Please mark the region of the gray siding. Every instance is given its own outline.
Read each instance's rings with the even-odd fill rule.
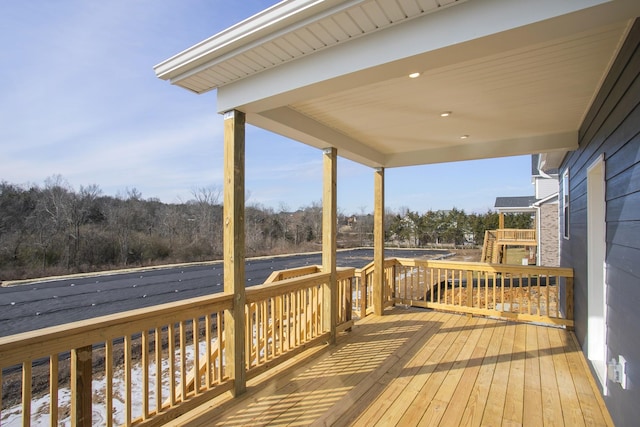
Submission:
[[[575,272],[575,332],[583,348],[587,345],[587,225],[586,175],[588,166],[603,154],[605,159],[606,187],[606,255],[608,294],[607,336],[608,348],[607,360],[622,355],[627,359],[629,390],[622,390],[620,385],[608,382],[609,394],[605,400],[616,425],[636,425],[640,417],[640,319],[640,30],[640,22],[637,20],[580,129],[579,149],[566,157],[561,168],[561,173],[568,168],[570,177],[570,240],[561,239],[561,265],[573,267]]]

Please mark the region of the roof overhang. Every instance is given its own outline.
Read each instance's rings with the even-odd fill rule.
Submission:
[[[558,192],[557,192],[537,201],[532,205],[533,207],[538,208],[542,206],[542,205],[549,204],[557,203],[559,194]]]
[[[159,77],[200,94],[217,88],[218,111],[244,110],[249,123],[321,149],[334,146],[342,156],[373,167],[391,167],[538,153],[563,153],[577,148],[579,128],[633,20],[640,14],[640,3],[636,0],[539,0],[535,1],[495,0],[288,0],[280,3],[192,47],[154,67]],[[417,79],[407,77],[412,72],[422,73]],[[452,112],[449,117],[440,117],[444,111]]]
[[[523,207],[519,208],[515,207],[508,208],[502,207],[500,208],[495,208],[496,212],[501,213],[508,214],[529,213],[535,213],[536,211],[535,207]]]
[[[546,172],[559,169],[559,168],[567,152],[559,151],[553,151],[549,152],[540,154],[539,163],[539,170]]]

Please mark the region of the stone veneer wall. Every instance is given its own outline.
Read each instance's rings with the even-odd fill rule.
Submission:
[[[539,265],[548,266],[559,266],[559,222],[558,203],[553,203],[543,204],[540,208],[540,256]]]

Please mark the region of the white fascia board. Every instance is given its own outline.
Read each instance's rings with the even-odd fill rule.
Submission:
[[[387,156],[384,167],[397,167],[481,159],[525,155],[559,149],[568,150],[574,150],[578,148],[578,131],[569,131],[555,134],[496,141],[480,142],[471,143],[415,152],[393,154]]]
[[[558,197],[559,193],[557,192],[555,193],[550,195],[534,203],[533,206],[537,208],[544,204],[546,204],[555,200],[557,202]]]
[[[203,41],[164,61],[154,67],[157,77],[167,80],[174,84],[211,66],[225,61],[237,55],[310,23],[314,21],[364,1],[362,0],[285,0]]]
[[[544,171],[552,169],[558,169],[562,163],[568,151],[560,150],[561,151],[556,151],[541,153],[539,159],[539,169],[544,172]]]
[[[570,14],[607,3],[607,0],[540,0],[536,1],[520,0],[470,1],[407,21],[322,50],[218,88],[218,109],[222,112],[237,108],[249,112],[275,108],[296,101],[326,94],[328,89],[336,91],[373,83],[408,74],[414,64],[435,68],[488,55],[523,46],[569,35],[576,31],[592,28],[594,21],[601,19],[601,14],[590,10],[586,16],[566,18]],[[528,25],[564,16],[563,24],[535,31],[524,28]],[[479,46],[472,42],[494,35]],[[606,17],[613,23],[621,17]],[[516,28],[516,33],[505,33]],[[428,59],[419,56],[429,54]]]
[[[498,208],[494,207],[495,210],[499,213],[531,213],[536,212],[536,208],[532,207],[500,207]]]
[[[157,77],[164,79],[179,80],[180,76],[190,72],[204,64],[208,65],[212,61],[220,61],[228,54],[238,48],[254,42],[279,31],[309,16],[320,12],[344,1],[345,0],[286,0],[278,3],[230,27],[195,45],[154,66]]]
[[[322,124],[292,109],[285,107],[256,114],[248,113],[247,122],[251,124],[321,149],[332,147],[338,148],[338,155],[372,167],[383,166],[384,158],[382,154],[354,139]]]

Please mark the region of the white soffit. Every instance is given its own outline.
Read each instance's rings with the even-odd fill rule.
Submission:
[[[288,105],[290,109],[368,146],[381,154],[387,167],[440,162],[453,158],[457,160],[525,154],[550,150],[573,149],[577,148],[577,131],[627,26],[621,23],[571,36],[437,68],[423,69],[420,78],[411,79],[405,74],[384,81],[327,94]],[[440,112],[452,111],[450,117],[442,118]],[[468,139],[459,139],[464,135],[469,135]]]
[[[367,165],[390,167],[576,149],[578,129],[632,21],[640,12],[639,1],[472,0],[466,1],[387,0],[328,1],[288,0],[156,66],[157,76],[199,93],[218,88],[218,110],[237,109],[247,112],[247,122],[319,148],[336,146],[340,155]],[[416,80],[406,77],[413,70],[423,73]],[[451,117],[440,118],[441,111],[453,111]]]
[[[197,93],[205,92],[333,46],[464,1],[459,0],[285,0],[154,66],[157,76]]]

